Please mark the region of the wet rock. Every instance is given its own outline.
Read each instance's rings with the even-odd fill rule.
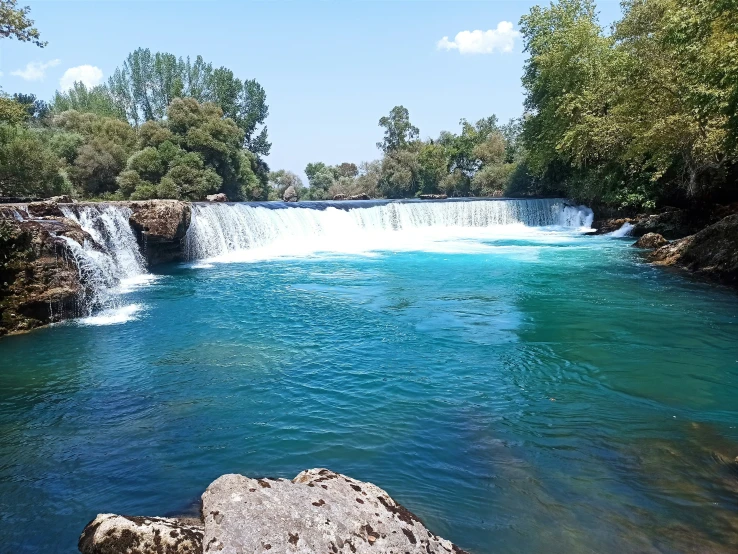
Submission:
[[[145,256],[149,264],[153,265],[175,261],[184,260],[183,241],[191,220],[191,208],[189,203],[173,200],[152,200],[148,201],[127,203],[133,212],[129,219],[131,226],[136,234]]]
[[[0,335],[27,331],[43,325],[79,315],[78,300],[85,291],[76,262],[69,250],[64,236],[82,245],[85,241],[93,242],[91,237],[74,222],[61,217],[52,218],[19,220],[11,216],[0,218]]]
[[[447,195],[445,194],[422,194],[417,197],[424,200],[430,200],[447,199]]]
[[[296,190],[294,186],[290,185],[286,189],[283,194],[283,198],[284,202],[298,202],[298,196]]]
[[[151,517],[135,517],[110,514],[100,514],[88,524],[80,537],[78,545],[80,552],[86,554],[202,554],[203,527],[198,520],[191,520]]]
[[[599,235],[611,233],[620,229],[624,224],[633,222],[633,218],[611,218],[607,219],[595,220],[591,226],[596,230],[595,234]]]
[[[675,265],[705,276],[713,278],[734,286],[738,286],[738,214],[729,216],[689,237],[660,248],[651,254],[650,259],[660,265]]]
[[[47,200],[45,201],[28,203],[27,210],[28,214],[33,217],[62,217],[63,214],[55,201],[51,200]]]
[[[463,553],[460,548],[430,532],[417,517],[392,499],[385,491],[370,483],[365,483],[325,469],[311,469],[301,473],[291,481],[280,479],[253,479],[240,475],[224,475],[211,484],[202,497],[205,529],[203,543],[205,553],[277,552],[367,553]]]
[[[634,247],[646,249],[656,249],[664,246],[669,243],[662,235],[655,233],[647,233],[640,238],[637,242],[633,244]]]
[[[206,200],[209,202],[228,202],[228,199],[226,195],[222,193],[216,193],[218,194],[208,195],[206,196]]]

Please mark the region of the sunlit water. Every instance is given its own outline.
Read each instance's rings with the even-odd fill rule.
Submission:
[[[119,304],[86,319],[0,340],[0,552],[75,552],[78,533],[99,512],[152,515],[193,513],[206,486],[222,473],[290,477],[309,467],[326,467],[379,485],[423,519],[432,530],[473,552],[736,552],[738,544],[738,297],[734,292],[644,264],[631,240],[521,227],[451,233],[451,241],[434,232],[380,239],[370,248],[345,243],[304,250],[287,244],[273,256],[246,251],[164,268],[139,286],[125,287]]]

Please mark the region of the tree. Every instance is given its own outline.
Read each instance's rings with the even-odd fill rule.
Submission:
[[[202,200],[206,195],[220,191],[233,200],[266,200],[268,192],[267,184],[256,175],[256,160],[253,154],[242,149],[243,133],[231,119],[224,117],[220,107],[212,103],[199,103],[193,98],[175,98],[167,109],[167,118],[161,121],[149,121],[142,125],[139,133],[140,149],[130,156],[116,181],[122,196],[135,199],[152,198],[176,198],[186,200]]]
[[[75,82],[72,88],[65,91],[56,91],[50,106],[50,111],[57,114],[72,110],[84,113],[90,113],[107,117],[111,117],[126,120],[126,113],[116,102],[106,86],[100,85],[89,88],[82,82]]]
[[[386,153],[407,147],[410,142],[416,140],[419,135],[419,129],[411,124],[409,118],[409,111],[403,106],[395,106],[390,112],[389,116],[384,116],[379,121],[379,126],[384,128],[384,137],[383,141],[377,143],[377,147]]]
[[[232,71],[223,67],[214,69],[199,56],[194,60],[179,58],[172,54],[160,52],[153,53],[148,49],[139,48],[131,53],[124,62],[122,67],[117,69],[110,78],[107,87],[118,109],[137,126],[146,121],[158,121],[164,118],[168,108],[174,99],[191,97],[201,103],[208,102],[218,105],[226,118],[232,120],[243,133],[243,145],[258,156],[268,156],[271,145],[268,141],[267,128],[263,125],[268,113],[265,91],[256,80],[242,81],[234,76]]]
[[[15,93],[12,98],[23,107],[29,119],[40,120],[45,119],[49,114],[49,107],[47,103],[39,99],[34,94],[29,94]]]
[[[46,197],[67,192],[67,186],[60,172],[61,162],[52,150],[48,148],[37,131],[21,126],[0,125],[0,196],[37,197]]]
[[[30,7],[17,8],[17,0],[0,0],[0,37],[5,38],[14,38],[22,42],[30,42],[42,48],[46,46],[47,42],[40,40],[40,35],[37,29],[33,25],[33,20],[29,19]]]
[[[285,170],[277,170],[269,173],[270,194],[269,196],[270,200],[282,200],[284,193],[291,185],[295,190],[299,198],[303,187],[303,183],[299,176],[292,172]]]
[[[313,200],[322,200],[330,198],[329,191],[336,181],[336,177],[332,169],[323,162],[317,162],[315,163],[308,163],[305,169],[309,184],[309,190],[305,192],[307,198]]]

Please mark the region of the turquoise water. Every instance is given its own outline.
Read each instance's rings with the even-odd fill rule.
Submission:
[[[445,248],[279,258],[249,263],[180,264],[163,268],[153,281],[124,295],[126,308],[113,317],[65,324],[0,340],[0,550],[15,553],[74,552],[82,527],[99,512],[152,515],[193,513],[206,486],[222,473],[292,477],[305,468],[326,467],[379,485],[423,519],[431,529],[472,552],[736,552],[738,542],[738,297],[734,292],[645,264],[629,240],[561,233],[525,232],[520,235],[466,237]]]

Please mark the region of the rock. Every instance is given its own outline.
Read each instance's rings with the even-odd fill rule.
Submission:
[[[145,256],[149,264],[153,265],[175,261],[184,260],[183,240],[189,227],[191,219],[191,207],[189,203],[175,200],[151,200],[139,202],[125,203],[132,209],[132,214],[129,219],[131,226],[136,234]]]
[[[27,331],[43,325],[79,315],[78,300],[85,292],[78,267],[63,237],[67,237],[81,244],[87,241],[94,242],[90,236],[74,222],[64,218],[29,219],[21,220],[7,214],[0,214],[0,295],[0,335]],[[1,208],[0,213],[9,209]]]
[[[63,217],[63,214],[55,201],[49,200],[45,201],[28,203],[27,211],[30,216],[37,217]]]
[[[226,195],[222,193],[216,193],[218,194],[208,195],[206,196],[206,200],[209,202],[228,202],[228,199]]]
[[[211,484],[202,496],[205,531],[203,541],[204,553],[234,554],[243,552],[358,553],[464,553],[458,547],[430,532],[416,516],[394,501],[386,492],[372,484],[359,481],[325,469],[312,469],[300,473],[291,481],[283,479],[252,479],[236,474],[224,475]]]
[[[100,514],[87,525],[79,539],[78,548],[84,554],[202,554],[203,527],[198,520],[173,519],[169,518],[120,516],[112,514]]]
[[[738,286],[738,214],[729,216],[691,236],[665,246],[651,253],[650,259],[658,265],[676,265],[705,276],[713,278],[734,286]]]
[[[417,197],[424,200],[430,200],[447,199],[447,195],[445,194],[422,194]]]
[[[611,233],[621,228],[626,223],[631,223],[635,220],[631,218],[609,218],[611,219],[595,220],[591,226],[596,229],[596,234],[599,235]]]
[[[283,198],[284,202],[298,202],[298,196],[296,190],[294,186],[290,185],[286,189],[283,194]]]
[[[633,244],[634,247],[646,249],[656,249],[661,247],[669,243],[662,235],[655,233],[647,233],[640,238],[637,242]]]
[[[50,202],[61,203],[73,203],[73,200],[67,195],[61,195],[59,196],[55,196],[50,198],[49,200]]]
[[[371,200],[371,198],[368,194],[362,193],[361,194],[353,195],[338,194],[333,197],[333,200],[345,200],[352,201]]]
[[[663,212],[656,214],[639,214],[632,222],[634,226],[631,236],[640,237],[649,233],[657,233],[670,240],[683,238],[696,232],[713,222],[709,211],[703,210],[682,210],[674,208],[664,208]]]

